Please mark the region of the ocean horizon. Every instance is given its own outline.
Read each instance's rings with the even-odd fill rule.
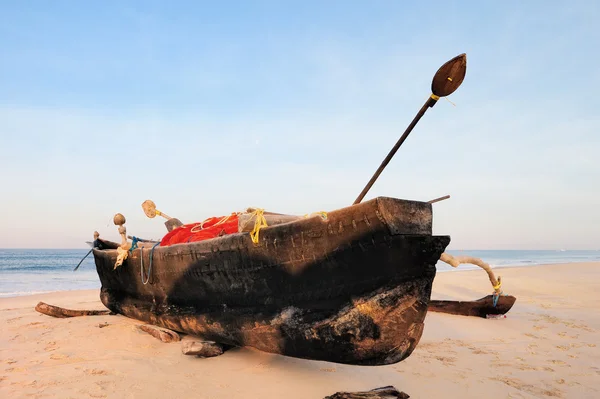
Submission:
[[[95,267],[92,255],[88,256],[82,263],[78,270],[74,272],[74,268],[90,249],[16,249],[0,248],[0,298],[20,296],[60,291],[91,289],[99,289],[101,285]],[[455,256],[466,255],[480,258],[491,265],[494,269],[510,267],[523,267],[548,264],[591,262],[600,261],[600,250],[448,250],[447,252]],[[439,273],[455,270],[475,270],[477,266],[465,264],[460,266],[456,269],[442,262],[438,262],[436,266]]]

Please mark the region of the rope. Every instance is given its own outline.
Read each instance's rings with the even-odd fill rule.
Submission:
[[[493,295],[493,307],[497,307],[496,306],[498,302],[498,298],[499,300],[500,294],[496,292]]]
[[[498,276],[498,281],[497,285],[493,285],[493,289],[498,293],[502,292],[501,291],[502,282],[500,276]]]
[[[203,229],[204,227],[204,223],[208,220],[213,218],[207,218],[202,222],[193,227],[189,230],[193,233],[195,233]],[[231,216],[235,215],[235,213],[232,214],[224,217],[219,220],[219,221],[210,227],[215,226],[222,224],[228,220]]]
[[[255,218],[255,222],[254,227],[250,234],[251,239],[254,244],[259,244],[259,235],[260,229],[264,227],[269,227],[264,216],[264,209],[258,208],[252,213]]]
[[[161,242],[157,242],[152,248],[150,254],[150,262],[147,275],[146,281],[144,281],[144,276],[143,255],[143,248],[140,248],[140,272],[142,284],[145,285],[149,282],[151,275],[153,259],[153,254],[154,250],[160,243]]]
[[[130,248],[129,251],[130,252],[132,253],[136,248],[138,248],[137,242],[141,241],[141,240],[134,236],[132,238],[132,243]]]

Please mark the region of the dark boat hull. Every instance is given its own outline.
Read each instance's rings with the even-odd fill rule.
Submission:
[[[420,339],[430,297],[436,262],[450,241],[448,236],[431,236],[431,206],[426,203],[380,198],[331,212],[326,220],[316,217],[261,229],[259,244],[253,244],[248,233],[233,234],[207,241],[156,248],[152,254],[151,282],[144,285],[140,277],[141,257],[146,272],[150,263],[151,249],[135,249],[118,269],[113,269],[117,254],[115,250],[94,250],[97,269],[102,283],[101,300],[110,310],[142,321],[229,345],[254,347],[260,350],[295,357],[351,364],[375,365],[395,363],[409,356]]]

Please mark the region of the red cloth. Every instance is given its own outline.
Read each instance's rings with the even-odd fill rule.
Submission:
[[[182,243],[186,243],[200,241],[214,238],[219,236],[238,232],[238,217],[235,213],[227,217],[212,217],[207,219],[203,222],[184,225],[177,228],[166,234],[161,241],[160,246],[167,246]]]

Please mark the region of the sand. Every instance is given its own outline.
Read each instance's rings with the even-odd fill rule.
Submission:
[[[163,343],[137,329],[139,322],[120,316],[100,316],[58,319],[35,313],[34,306],[40,301],[71,308],[102,309],[97,291],[74,291],[0,299],[0,398],[321,398],[339,391],[356,391],[391,385],[415,398],[600,398],[600,262],[503,269],[495,269],[503,278],[505,292],[519,298],[507,318],[496,320],[428,313],[424,334],[417,348],[409,358],[395,365],[363,367],[297,359],[264,353],[248,348],[234,349],[219,357],[204,359],[181,355],[181,343]],[[476,299],[490,293],[491,289],[484,271],[454,271],[437,274],[433,299]]]

